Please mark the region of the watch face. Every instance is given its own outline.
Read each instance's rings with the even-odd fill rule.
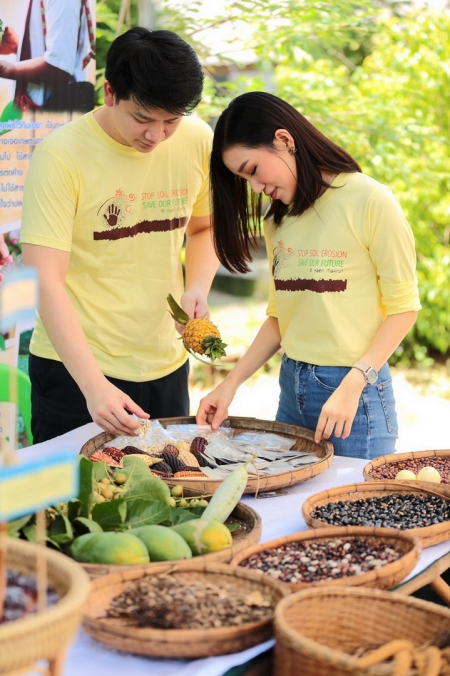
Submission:
[[[376,382],[378,378],[378,374],[377,371],[373,368],[371,368],[366,371],[366,379],[367,383],[372,385]]]

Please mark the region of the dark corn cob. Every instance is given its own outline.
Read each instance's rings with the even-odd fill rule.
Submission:
[[[146,452],[134,446],[130,445],[120,450],[126,455],[133,454],[138,454],[149,455]]]
[[[199,463],[199,466],[202,467],[213,467],[213,465],[209,463],[207,459],[200,453],[194,453]]]
[[[177,457],[179,453],[179,451],[177,447],[171,444],[167,444],[164,448],[163,450],[163,454],[165,453],[169,453]]]
[[[201,468],[198,466],[193,466],[181,465],[181,467],[176,471],[184,471],[201,472]]]
[[[101,449],[103,453],[104,453],[113,459],[117,462],[121,462],[119,461],[124,457],[125,453],[121,450],[111,446]]]
[[[175,472],[186,467],[172,452],[162,451],[162,460],[168,464],[173,472]]]
[[[192,440],[190,447],[190,452],[195,454],[202,453],[205,447],[208,443],[208,442],[204,437],[198,436]]]
[[[163,478],[173,478],[174,475],[171,471],[170,474],[165,472],[159,471],[153,469],[154,466],[153,466],[149,469],[151,469],[151,474],[156,477]]]
[[[166,462],[162,461],[157,463],[156,463],[151,467],[151,471],[156,471],[163,472],[170,475],[171,476],[173,476],[173,472],[171,468]]]

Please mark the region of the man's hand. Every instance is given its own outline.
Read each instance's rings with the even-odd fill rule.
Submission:
[[[139,423],[128,414],[132,413],[141,418],[147,419],[151,416],[142,409],[127,395],[111,383],[105,378],[102,386],[96,386],[94,393],[86,395],[86,401],[89,412],[91,414],[93,421],[106,431],[118,436],[133,436],[137,435],[139,428]]]
[[[19,40],[18,36],[13,29],[8,26],[6,26],[3,33],[2,39],[0,45],[0,55],[5,55],[16,54],[18,49]]]

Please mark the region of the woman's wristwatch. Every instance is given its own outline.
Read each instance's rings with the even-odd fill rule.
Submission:
[[[361,371],[364,375],[365,380],[367,384],[372,385],[376,383],[378,379],[378,373],[375,368],[363,362],[358,361],[351,367],[357,369]]]

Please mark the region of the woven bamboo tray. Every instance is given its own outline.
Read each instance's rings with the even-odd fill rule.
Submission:
[[[240,551],[254,544],[258,543],[260,538],[262,525],[260,516],[251,508],[240,501],[231,514],[231,520],[241,522],[242,526],[232,532],[233,543],[232,546],[220,551],[195,557],[195,561],[200,561],[200,565],[209,563],[218,562],[228,563]],[[135,568],[137,564],[129,565],[110,564],[112,565],[83,563],[81,564],[92,579],[109,574]],[[189,564],[194,559],[184,559],[176,562],[178,567],[182,568]],[[158,562],[147,564],[151,567],[160,564]],[[191,491],[187,488],[184,493],[188,495]],[[211,496],[205,496],[208,501]]]
[[[311,512],[317,507],[329,502],[348,501],[354,501],[371,497],[378,497],[394,493],[421,495],[437,495],[442,498],[447,499],[442,495],[418,486],[412,485],[413,481],[409,483],[397,481],[385,482],[376,481],[351,484],[337,487],[322,491],[311,496],[303,503],[302,512],[306,523],[312,528],[337,528],[327,523],[311,517]],[[426,548],[444,541],[450,538],[450,520],[441,523],[419,528],[402,530],[401,532],[413,535],[421,539],[422,547]]]
[[[267,551],[287,544],[300,542],[305,543],[321,543],[338,538],[349,540],[359,537],[374,538],[388,545],[401,555],[396,561],[386,564],[382,568],[357,575],[346,576],[332,580],[309,582],[286,583],[293,592],[313,587],[321,587],[325,585],[340,586],[362,586],[372,588],[389,589],[395,586],[409,574],[418,562],[422,547],[420,539],[402,531],[385,528],[375,528],[350,526],[346,527],[324,528],[296,533],[247,548],[236,555],[231,561],[231,565],[238,566],[246,561],[251,555]]]
[[[396,453],[378,457],[367,464],[363,469],[363,475],[365,480],[370,481],[380,481],[391,480],[390,478],[376,479],[371,474],[373,469],[377,468],[381,468],[387,465],[401,461],[428,458],[444,458],[450,460],[450,450],[424,450],[426,451],[400,453]],[[450,484],[426,482],[422,481],[406,481],[402,480],[402,483],[406,483],[412,485],[420,486],[441,494],[450,497]]]
[[[385,644],[397,639],[410,641],[417,647],[430,640],[440,631],[448,631],[450,624],[450,610],[436,604],[397,593],[374,589],[343,587],[323,587],[298,592],[282,600],[275,610],[275,629],[274,674],[284,676],[395,676],[392,666],[385,664],[363,669],[358,668],[357,658],[351,654],[363,645]]]
[[[114,597],[126,589],[129,583],[150,575],[170,573],[181,579],[195,581],[210,582],[214,584],[232,584],[240,592],[249,593],[259,591],[266,597],[270,597],[274,608],[281,599],[290,593],[288,588],[282,584],[252,571],[240,570],[227,565],[192,562],[180,570],[176,565],[165,563],[141,566],[121,573],[113,574],[95,580],[84,611],[83,626],[93,638],[111,647],[135,654],[158,657],[197,658],[239,652],[265,641],[273,636],[272,618],[236,627],[217,628],[204,630],[139,628],[126,625],[124,621],[118,618],[107,619],[102,617]]]
[[[314,440],[314,432],[305,428],[288,424],[243,417],[229,417],[230,427],[239,432],[252,431],[271,432],[294,440],[293,449],[317,455],[321,460],[312,465],[288,472],[281,473],[270,477],[249,477],[244,493],[254,494],[258,492],[271,491],[290,486],[307,480],[319,474],[331,466],[334,453],[332,444],[324,440],[317,444]],[[164,479],[169,486],[182,485],[204,493],[212,493],[220,486],[221,481],[203,478],[185,477],[184,478]],[[91,439],[83,445],[80,452],[89,458],[94,451],[113,441],[116,437],[112,433],[103,432]],[[192,415],[188,417],[164,418],[158,421],[165,427],[171,424],[195,424],[196,420]]]
[[[41,553],[47,564],[48,583],[61,598],[57,603],[36,614],[31,614],[22,619],[0,624],[0,674],[6,674],[24,669],[29,673],[31,665],[38,660],[48,660],[51,664],[51,673],[56,676],[62,673],[61,669],[65,651],[73,638],[82,618],[82,607],[88,595],[90,583],[87,575],[80,565],[54,550],[44,549]],[[36,576],[37,545],[7,537],[6,567],[9,569]]]

